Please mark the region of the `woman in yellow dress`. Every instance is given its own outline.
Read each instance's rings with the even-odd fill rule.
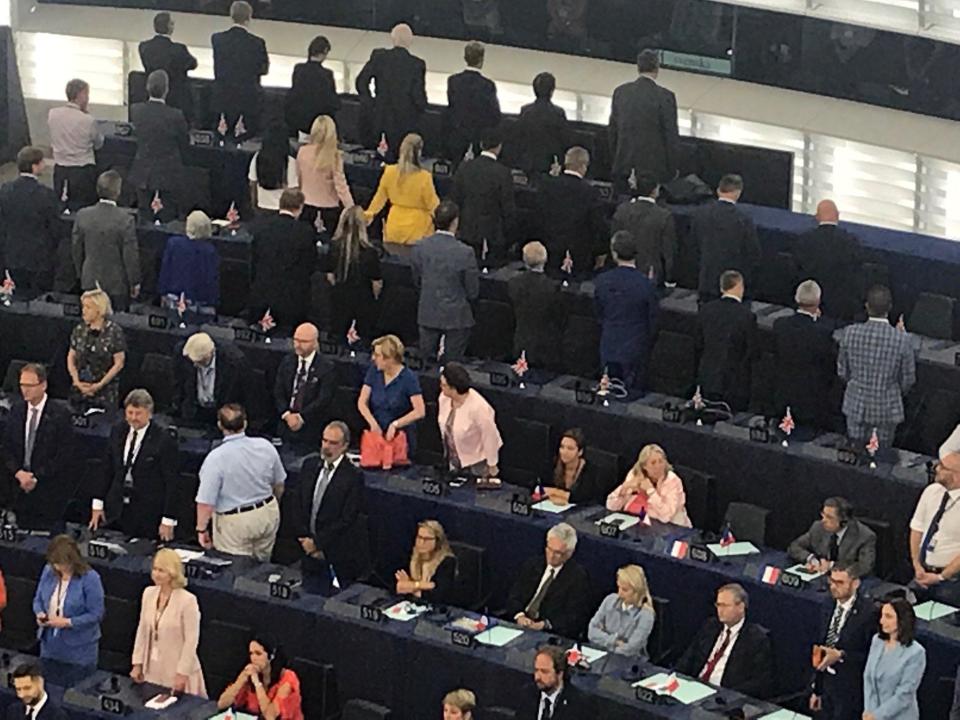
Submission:
[[[382,210],[388,201],[391,205],[384,228],[384,242],[399,244],[412,244],[434,232],[432,213],[439,204],[431,173],[421,167],[421,156],[423,141],[419,135],[411,133],[405,136],[400,146],[398,163],[385,167],[376,192],[365,214],[369,223]]]

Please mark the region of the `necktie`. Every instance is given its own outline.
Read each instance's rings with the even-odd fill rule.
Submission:
[[[927,568],[926,556],[932,541],[939,528],[939,525],[946,510],[950,497],[948,492],[944,490],[944,494],[940,505],[934,516],[921,544],[919,556],[923,566]]]
[[[138,430],[134,429],[132,431],[132,435],[127,452],[124,466],[126,471],[129,473],[131,467],[134,461],[137,444],[138,434]]]
[[[30,410],[30,416],[28,424],[26,440],[24,450],[24,456],[23,469],[29,471],[32,463],[32,456],[35,444],[38,421],[38,408],[32,407]]]
[[[316,518],[329,482],[333,472],[334,467],[332,463],[326,462],[323,467],[318,478],[314,493],[311,510],[310,525],[311,533],[316,535]]]
[[[301,406],[301,402],[300,393],[306,380],[307,374],[307,368],[305,358],[300,358],[299,363],[299,367],[295,379],[290,404],[291,411],[298,412]]]
[[[451,405],[451,409],[444,426],[444,434],[445,447],[447,452],[450,469],[459,470],[462,466],[457,450],[453,429],[457,408]]]
[[[828,560],[832,562],[836,562],[838,558],[839,546],[839,542],[837,534],[831,534],[829,542],[828,556]]]
[[[731,635],[729,628],[724,627],[724,632],[723,639],[720,645],[704,667],[700,675],[700,679],[705,682],[709,682],[711,676],[727,649],[730,642]]]
[[[543,701],[542,711],[540,716],[540,720],[550,720],[552,717],[552,704],[550,699],[544,696]]]
[[[533,598],[525,609],[524,614],[531,619],[539,619],[539,611],[543,601],[555,577],[555,569],[551,567],[548,571],[546,578]]]
[[[839,639],[841,624],[845,613],[843,608],[838,602],[837,604],[826,636],[825,645],[832,648],[835,647]]]

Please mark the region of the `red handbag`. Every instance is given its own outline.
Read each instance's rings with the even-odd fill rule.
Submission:
[[[364,430],[361,436],[360,447],[360,467],[371,469],[375,468],[390,469],[395,465],[409,465],[407,438],[406,433],[401,430],[397,431],[392,441],[388,442],[382,434],[376,434],[369,430]]]

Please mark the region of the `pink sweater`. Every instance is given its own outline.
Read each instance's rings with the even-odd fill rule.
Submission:
[[[669,471],[664,479],[655,490],[650,493],[647,498],[647,512],[650,518],[666,523],[670,523],[686,527],[693,527],[685,509],[685,493],[682,481],[673,471]],[[639,493],[626,487],[627,482],[631,479],[632,469],[624,482],[608,495],[606,503],[607,509],[614,512],[623,511]]]

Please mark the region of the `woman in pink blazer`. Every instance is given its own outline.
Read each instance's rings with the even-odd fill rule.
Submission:
[[[450,362],[444,366],[440,379],[440,395],[438,399],[438,422],[450,469],[480,477],[489,478],[498,477],[498,461],[502,440],[496,424],[494,408],[471,385],[469,372],[460,363]]]
[[[196,597],[185,589],[187,582],[179,556],[172,549],[161,549],[155,554],[151,575],[154,585],[146,588],[142,597],[140,618],[133,651],[131,676],[135,682],[148,682],[170,688],[176,692],[208,697],[197,651],[200,627],[200,613]]]
[[[663,449],[655,444],[648,444],[642,448],[635,464],[622,484],[608,495],[606,505],[608,510],[637,514],[644,512],[652,519],[685,527],[693,527],[685,509],[685,494],[682,481],[674,472]]]

